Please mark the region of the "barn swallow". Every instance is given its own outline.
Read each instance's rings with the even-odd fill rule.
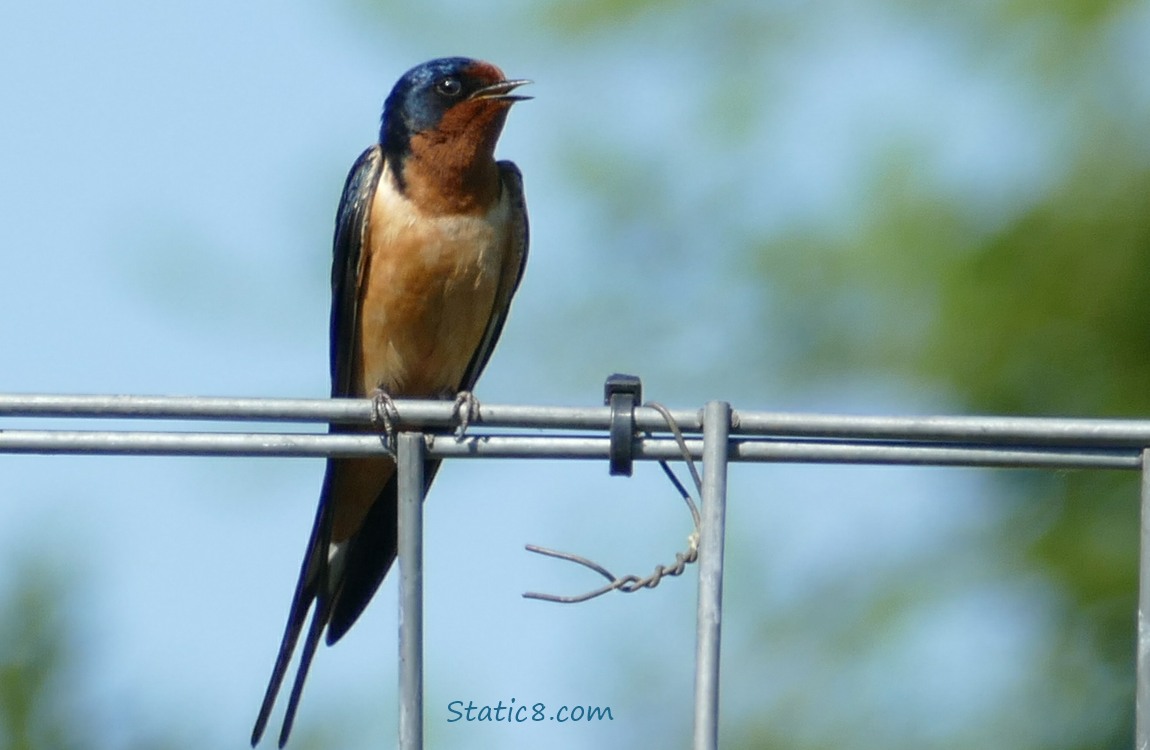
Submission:
[[[521,174],[512,162],[495,160],[494,151],[511,105],[528,97],[511,93],[528,80],[508,80],[496,65],[471,59],[455,57],[432,60],[403,74],[385,101],[378,142],[362,153],[348,175],[337,214],[334,242],[330,331],[332,397],[395,397],[449,399],[472,390],[500,335],[527,259],[528,229]],[[324,631],[329,646],[339,640],[355,622],[383,580],[397,553],[397,471],[392,457],[328,459],[319,504],[276,662],[252,735],[253,747],[260,741],[309,610],[313,609],[279,739],[281,749],[288,739],[308,669]],[[370,428],[331,425],[331,432],[351,432]],[[424,472],[428,485],[439,462],[431,461]]]

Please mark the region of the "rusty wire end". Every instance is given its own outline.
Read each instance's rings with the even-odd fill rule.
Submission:
[[[524,598],[563,603],[577,603],[584,602],[615,590],[630,594],[643,588],[655,588],[665,576],[680,576],[688,565],[697,561],[700,532],[700,514],[696,503],[686,488],[674,473],[666,461],[658,461],[664,472],[683,498],[691,514],[694,530],[689,536],[687,550],[675,553],[675,563],[670,566],[656,565],[653,573],[644,578],[634,575],[617,577],[601,564],[579,555],[530,544],[524,546],[530,552],[575,563],[591,570],[604,577],[609,583],[596,589],[578,595],[566,596],[535,592],[523,593]],[[674,437],[698,491],[701,496],[702,482],[681,431],[671,414],[663,405],[656,402],[646,402],[645,406],[656,409],[663,417]]]

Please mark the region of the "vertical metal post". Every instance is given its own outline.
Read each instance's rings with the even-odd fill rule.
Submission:
[[[398,435],[397,463],[398,477],[398,544],[399,584],[399,718],[398,725],[400,750],[423,750],[423,515],[425,444],[423,433],[403,432]]]
[[[1150,544],[1150,449],[1144,449],[1142,453],[1141,474],[1141,510],[1139,572],[1139,593],[1137,617],[1136,698],[1136,749],[1141,750],[1150,750],[1150,619]]]
[[[718,746],[718,714],[722,588],[728,443],[731,414],[730,403],[712,400],[705,405],[703,421],[703,476],[701,522],[699,545],[699,587],[698,591],[694,729],[694,750],[715,750]]]

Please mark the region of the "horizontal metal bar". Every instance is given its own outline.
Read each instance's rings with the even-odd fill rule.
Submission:
[[[340,435],[318,434],[163,432],[118,431],[0,430],[0,453],[208,456],[233,455],[244,456],[349,457],[378,454],[385,451],[382,437],[373,435]]]
[[[907,417],[736,411],[732,418],[733,435],[875,440],[907,440],[929,442],[1041,445],[1073,445],[1083,447],[1150,447],[1150,420],[1024,417],[912,416]],[[21,394],[0,394],[0,417],[130,418],[369,424],[374,420],[370,399],[294,399]],[[611,422],[608,407],[569,407],[523,406],[482,403],[479,416],[471,422],[477,426],[563,430],[606,430]],[[452,402],[397,399],[397,427],[446,427],[456,423]],[[662,433],[667,428],[661,415],[653,409],[641,407],[635,413],[637,429]],[[701,410],[671,410],[682,431],[696,434],[702,430]]]
[[[1128,447],[1139,448],[1150,446],[1150,420],[982,416],[916,416],[900,417],[797,413],[735,412],[733,433],[820,438],[839,438],[968,443],[1009,443],[1025,445],[1075,445],[1085,447]]]
[[[995,448],[987,446],[943,446],[819,442],[734,441],[728,461],[905,465],[1064,469],[1079,468],[1095,468],[1136,470],[1141,467],[1141,452],[1134,449],[1077,449],[1046,447],[1022,448]]]
[[[376,419],[371,399],[285,399],[194,397],[45,395],[0,394],[0,417],[129,418],[212,420],[223,421],[314,422],[369,425]],[[606,429],[610,423],[610,409],[606,407],[569,407],[515,406],[481,403],[479,415],[471,420],[471,424],[503,428]],[[453,402],[432,400],[396,399],[396,427],[449,427],[458,422]],[[639,409],[636,415],[637,428],[647,430],[667,430],[663,417],[653,409]],[[674,410],[672,414],[683,431],[701,432],[701,420],[698,411]]]
[[[365,399],[298,399],[165,396],[88,395],[0,394],[0,417],[129,418],[185,419],[202,420],[259,421],[371,422],[371,402]]]
[[[0,453],[240,456],[350,457],[381,454],[387,450],[382,435],[364,434],[242,433],[13,430],[0,432]],[[731,438],[729,460],[747,462],[859,463],[957,466],[1140,469],[1141,452],[1133,449],[1088,450],[1050,447],[1012,448],[817,441],[789,441]],[[470,435],[461,441],[444,434],[429,441],[428,456],[434,458],[522,458],[603,459],[609,456],[609,438],[542,435]],[[635,457],[640,460],[672,460],[682,457],[677,444],[669,438],[644,438],[636,440]],[[702,458],[702,440],[690,439],[685,442],[693,458]]]

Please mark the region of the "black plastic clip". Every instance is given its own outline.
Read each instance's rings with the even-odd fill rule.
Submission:
[[[616,373],[609,376],[605,382],[604,395],[604,403],[611,407],[610,446],[609,451],[609,473],[613,476],[632,476],[633,466],[635,430],[634,410],[642,401],[642,380],[636,376]]]

